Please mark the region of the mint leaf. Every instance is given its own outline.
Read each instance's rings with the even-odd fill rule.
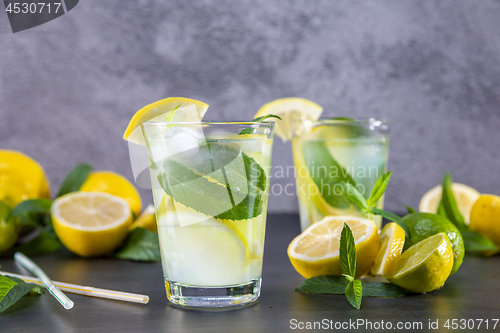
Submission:
[[[371,211],[374,215],[378,215],[398,224],[405,232],[406,237],[410,240],[410,235],[409,230],[402,218],[397,215],[382,209],[374,208],[372,208]]]
[[[16,252],[20,252],[28,256],[36,255],[47,254],[55,252],[61,248],[61,243],[57,237],[50,224],[42,229],[38,236],[31,240],[25,243],[18,246],[13,250]]]
[[[161,261],[160,252],[160,248],[158,234],[140,227],[137,227],[128,235],[124,245],[114,254],[114,257],[131,260],[140,261]]]
[[[303,151],[304,157],[309,174],[320,191],[321,195],[330,206],[342,209],[346,209],[352,205],[346,195],[337,188],[337,184],[344,182],[356,186],[356,183],[344,167],[340,165],[331,154],[324,141],[311,140],[303,143]]]
[[[21,297],[25,295],[31,291],[38,294],[44,293],[41,287],[31,283],[19,282],[19,279],[14,280],[6,276],[0,275],[0,312],[2,312],[17,302]]]
[[[339,257],[343,274],[354,279],[356,272],[356,254],[355,243],[353,235],[351,230],[348,225],[344,221],[344,225],[341,233],[340,242],[340,253]]]
[[[10,212],[9,218],[18,218],[24,223],[33,227],[37,228],[41,228],[46,224],[44,219],[44,215],[50,214],[50,209],[53,201],[46,199],[33,199],[31,200],[27,200],[20,203]]]
[[[336,120],[347,121],[351,122],[356,120],[354,118],[344,117],[331,117],[333,118],[329,118],[329,120]]]
[[[175,112],[181,105],[182,104],[179,104],[168,113],[165,119],[166,122],[170,122],[174,118]]]
[[[391,283],[379,282],[362,282],[362,295],[370,297],[400,297],[406,295],[407,291],[400,287],[396,285]]]
[[[408,214],[416,213],[416,210],[410,206],[407,205],[406,208],[408,212]]]
[[[252,122],[260,122],[266,119],[271,118],[276,118],[280,120],[282,120],[282,118],[276,115],[271,114],[263,116],[259,117],[258,117],[252,120]],[[254,129],[252,128],[245,128],[247,129],[243,129],[239,134],[240,135],[248,134],[252,134]]]
[[[266,174],[260,165],[252,158],[243,153],[230,144],[210,143],[197,149],[196,155],[180,154],[173,159],[168,159],[162,162],[163,170],[158,177],[159,183],[166,193],[176,201],[206,215],[221,219],[229,219],[236,220],[249,219],[260,215],[262,211],[262,195],[266,189],[267,183]]]
[[[492,251],[497,251],[498,247],[490,240],[479,233],[468,230],[461,232],[464,243],[464,245],[466,252],[471,252]]]
[[[81,164],[77,166],[67,175],[62,184],[57,197],[59,197],[68,193],[74,192],[80,190],[81,187],[86,180],[89,174],[92,170],[91,166],[87,164]]]
[[[316,293],[323,294],[327,294],[344,295],[346,286],[349,282],[343,277],[337,276],[316,276],[318,277],[313,277],[306,280],[295,290],[302,292]]]
[[[367,202],[363,195],[358,191],[356,187],[347,182],[339,182],[338,185],[341,189],[342,194],[349,199],[352,203],[356,205],[359,210],[365,214],[370,212],[370,207],[369,207]]]
[[[368,205],[372,207],[375,207],[377,202],[381,197],[384,193],[386,189],[391,178],[392,171],[389,172],[384,174],[380,177],[377,180],[371,192],[371,194],[368,200],[367,201]]]
[[[363,289],[362,284],[360,280],[354,280],[350,282],[349,283],[345,289],[345,294],[348,300],[353,307],[357,309],[360,309],[362,297],[362,291]]]
[[[447,218],[462,232],[468,229],[463,217],[460,213],[457,206],[453,193],[451,185],[452,181],[450,173],[447,172],[444,177],[442,183],[442,195],[441,202],[445,213]]]

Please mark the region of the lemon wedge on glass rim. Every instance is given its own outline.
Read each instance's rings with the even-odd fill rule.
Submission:
[[[299,274],[306,278],[309,278],[322,275],[329,275],[342,276],[342,271],[339,256],[341,230],[342,232],[344,221],[351,229],[354,237],[357,257],[356,274],[356,278],[358,278],[368,271],[372,266],[379,247],[378,229],[372,220],[357,217],[345,216],[327,216],[322,220],[313,224],[296,237],[290,244],[287,251],[290,261]]]
[[[313,121],[318,120],[323,111],[323,107],[305,98],[292,97],[288,98],[282,98],[270,102],[261,107],[254,117],[256,118],[271,114],[281,117],[282,121],[276,121],[275,128],[276,133],[284,142],[292,139],[295,135],[299,134],[302,128],[302,122],[306,120]]]
[[[57,198],[53,203],[51,209],[51,213],[54,229],[57,235],[66,248],[78,255],[86,257],[107,255],[111,253],[122,244],[128,232],[128,229],[132,221],[132,214],[129,205],[125,199],[102,192],[73,192]]]

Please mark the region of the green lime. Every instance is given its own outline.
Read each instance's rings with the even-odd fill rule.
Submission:
[[[441,232],[446,234],[452,245],[454,258],[453,267],[451,274],[454,274],[459,268],[462,263],[465,254],[463,238],[459,230],[454,224],[444,217],[440,215],[428,213],[413,213],[404,217],[403,221],[407,226],[411,237],[411,241],[407,241],[408,245],[406,243],[404,248],[414,245],[427,238]]]
[[[16,242],[18,238],[18,225],[13,220],[7,221],[7,217],[9,216],[11,209],[7,204],[0,200],[0,253],[4,252],[12,247]]]
[[[387,278],[388,281],[408,290],[415,293],[426,293],[438,289],[443,286],[449,276],[453,266],[453,251],[451,243],[445,233],[438,233],[414,245],[402,254],[396,267],[396,273],[392,276]]]

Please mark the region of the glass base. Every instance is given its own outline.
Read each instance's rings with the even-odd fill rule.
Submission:
[[[175,282],[165,281],[167,297],[168,300],[176,305],[184,307],[212,309],[244,306],[256,301],[260,297],[261,283],[261,279],[255,279],[248,283],[239,285],[218,287],[200,287],[184,285]]]

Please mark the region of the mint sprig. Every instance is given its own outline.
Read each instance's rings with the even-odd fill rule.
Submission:
[[[74,192],[79,190],[88,177],[93,168],[88,164],[79,164],[67,175],[62,184],[57,197],[59,197],[68,193]]]
[[[121,259],[125,259],[137,261],[160,261],[160,248],[158,234],[140,227],[137,227],[128,235],[123,246],[114,254],[114,257]]]
[[[446,173],[442,182],[442,196],[441,201],[438,207],[438,214],[444,216],[454,224],[459,230],[462,235],[464,242],[465,251],[468,252],[497,251],[498,247],[490,240],[479,233],[471,231],[465,223],[465,221],[458,209],[451,186],[452,184],[452,179],[450,173]]]
[[[258,117],[252,120],[252,122],[260,122],[266,119],[271,118],[275,118],[281,120],[282,120],[282,118],[276,115],[271,114],[263,116],[259,117]],[[245,128],[238,134],[241,135],[248,134],[252,134],[254,129],[252,128]]]
[[[410,239],[409,231],[402,218],[392,213],[375,207],[378,201],[384,193],[387,187],[391,177],[392,171],[384,174],[378,179],[373,188],[368,200],[366,200],[356,187],[347,182],[340,182],[337,184],[341,187],[343,195],[349,199],[352,203],[356,205],[361,212],[372,220],[373,215],[378,215],[398,224],[405,232],[406,237]]]
[[[31,293],[40,295],[44,292],[43,288],[37,285],[30,283],[26,283],[22,280],[14,277],[8,276],[0,275],[0,312],[4,311],[13,305],[18,301],[25,295],[31,292]]]
[[[357,309],[359,309],[361,305],[362,293],[362,285],[360,280],[355,279],[356,271],[356,256],[355,241],[351,230],[345,222],[341,233],[340,242],[340,252],[339,256],[343,275],[349,282],[345,289],[345,294],[351,305]]]

